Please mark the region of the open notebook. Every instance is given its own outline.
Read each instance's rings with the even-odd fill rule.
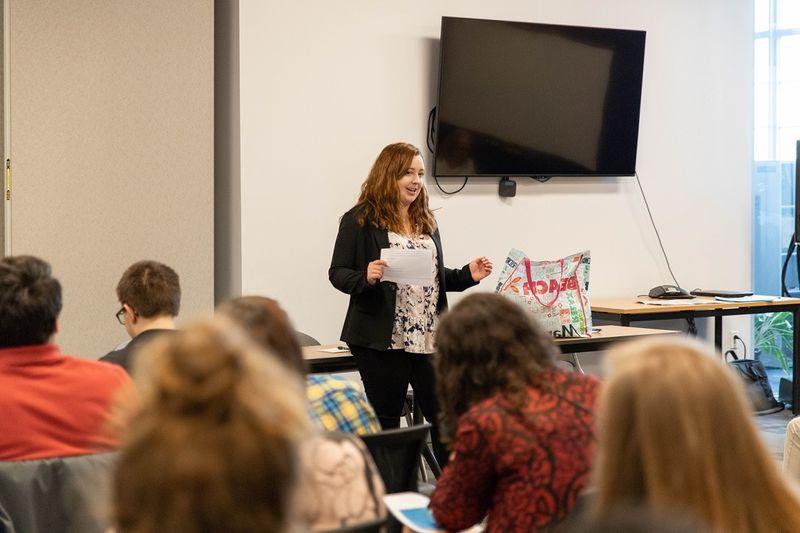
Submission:
[[[424,495],[412,492],[404,492],[386,495],[382,498],[388,510],[397,520],[412,531],[418,533],[445,533],[444,529],[436,522],[429,509],[429,498]],[[485,522],[467,529],[462,533],[479,533],[484,531]]]

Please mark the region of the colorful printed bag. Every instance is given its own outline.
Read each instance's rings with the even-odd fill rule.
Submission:
[[[590,252],[586,251],[574,254],[555,261],[532,261],[520,250],[512,249],[507,257],[499,278],[496,293],[505,295],[533,313],[541,326],[555,337],[569,337],[588,336],[591,331],[591,311],[589,297]]]

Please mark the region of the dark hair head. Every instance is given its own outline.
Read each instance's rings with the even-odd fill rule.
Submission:
[[[262,531],[284,531],[290,516],[290,506],[298,472],[297,447],[310,431],[302,382],[274,358],[264,353],[233,324],[219,319],[192,325],[178,334],[154,339],[137,360],[134,374],[140,387],[140,407],[130,420],[114,478],[114,517],[119,533],[154,533],[160,531],[200,532],[207,531],[245,532]]]
[[[405,232],[401,216],[400,199],[397,181],[405,175],[415,156],[421,156],[420,150],[415,145],[400,142],[385,146],[375,161],[367,178],[362,185],[360,194],[357,204],[360,208],[355,216],[360,225],[370,224],[381,229],[386,229],[399,233]],[[429,208],[426,188],[422,187],[418,196],[408,209],[409,219],[413,229],[417,232],[431,235],[436,227],[435,219]]]
[[[146,260],[135,263],[125,271],[117,286],[116,292],[120,303],[129,305],[140,317],[149,318],[164,315],[177,316],[180,308],[181,292],[178,274],[173,269],[159,262]]]
[[[441,407],[442,435],[447,441],[453,438],[458,418],[474,404],[500,392],[515,405],[522,407],[527,397],[527,388],[537,382],[537,377],[542,371],[553,369],[557,349],[552,341],[523,309],[505,297],[486,293],[469,295],[443,316],[436,335],[437,353],[435,357],[436,378]]]
[[[62,292],[60,282],[52,277],[50,264],[34,256],[10,256],[0,260],[0,348],[31,345],[46,343],[55,331],[57,319],[62,308]]]
[[[257,344],[275,354],[288,366],[302,375],[306,374],[306,367],[301,348],[295,336],[293,327],[287,314],[274,299],[260,296],[246,296],[233,299],[222,303],[217,309],[219,313],[231,319],[246,331]]]

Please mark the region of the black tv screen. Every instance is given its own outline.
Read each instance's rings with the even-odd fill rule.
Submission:
[[[434,166],[434,175],[439,176],[625,176],[635,174],[645,41],[645,31],[640,31],[447,17],[442,18],[441,55]]]

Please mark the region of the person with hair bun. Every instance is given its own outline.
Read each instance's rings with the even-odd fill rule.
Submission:
[[[680,511],[688,513],[715,532],[744,533],[800,532],[800,499],[796,490],[782,477],[776,462],[770,455],[759,435],[741,383],[711,350],[694,340],[639,340],[612,349],[607,356],[607,377],[601,397],[597,420],[599,444],[596,464],[594,497],[591,512],[601,520],[622,505],[639,505],[663,512]]]
[[[377,422],[364,396],[348,382],[327,376],[319,376],[317,380],[310,376],[307,394],[320,384],[327,392],[321,397],[314,395],[309,397],[312,416],[322,428],[333,430],[316,433],[304,441],[300,448],[301,471],[297,505],[298,518],[315,530],[327,530],[367,523],[386,515],[383,503],[384,485],[369,453],[358,438],[334,430],[339,429],[370,431]],[[225,302],[218,307],[218,313],[234,321],[246,331],[255,342],[269,352],[275,354],[299,379],[305,375],[305,364],[288,316],[275,300],[258,296],[246,296]]]
[[[431,499],[431,509],[438,522],[450,532],[467,529],[487,517],[486,531],[499,533],[550,530],[559,524],[575,506],[577,498],[588,483],[594,446],[593,413],[599,387],[597,379],[577,373],[567,373],[557,369],[554,362],[558,349],[524,309],[502,296],[483,293],[466,297],[442,318],[437,335],[437,355],[435,363],[443,438],[451,444],[452,458],[440,477]]]
[[[425,169],[420,150],[409,143],[394,143],[383,148],[362,185],[357,204],[341,217],[328,275],[333,287],[351,296],[341,335],[353,354],[369,400],[374,408],[383,429],[398,428],[409,384],[426,419],[432,424],[431,437],[435,456],[442,467],[447,461],[447,452],[439,440],[434,375],[429,356],[435,351],[434,337],[440,316],[447,308],[446,291],[462,291],[475,285],[492,273],[493,264],[485,257],[477,257],[459,269],[446,268],[438,226],[430,208],[423,180]],[[433,258],[430,285],[410,285],[381,281],[387,264],[381,258],[381,249],[429,250]]]
[[[298,445],[308,437],[310,429],[300,380],[273,357],[267,356],[232,323],[219,319],[200,323],[172,336],[155,338],[136,361],[134,371],[140,390],[140,406],[130,418],[114,481],[113,520],[118,533],[151,533],[166,531],[189,533],[215,531],[238,533],[285,531],[294,526],[293,499],[298,477]]]

